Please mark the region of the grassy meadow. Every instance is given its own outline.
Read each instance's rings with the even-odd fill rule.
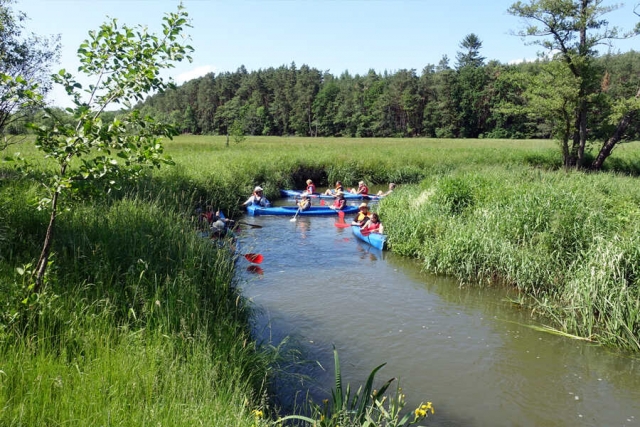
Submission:
[[[339,179],[349,188],[361,181],[382,186],[392,181],[401,184],[396,192],[378,205],[392,251],[420,259],[427,271],[456,276],[467,285],[507,285],[522,290],[518,303],[558,331],[629,350],[640,351],[640,189],[637,176],[640,169],[640,143],[622,145],[608,162],[609,171],[593,174],[562,171],[559,149],[550,141],[308,138],[248,137],[243,143],[226,145],[224,137],[184,136],[165,142],[165,151],[177,162],[100,199],[94,193],[78,194],[66,201],[55,232],[54,255],[45,292],[29,299],[29,272],[38,257],[49,215],[34,208],[40,189],[33,177],[21,178],[10,162],[0,164],[0,355],[0,425],[130,425],[155,424],[191,426],[197,424],[251,426],[267,422],[254,415],[266,410],[271,357],[278,357],[256,346],[250,331],[251,308],[233,283],[234,259],[228,251],[195,236],[193,211],[199,205],[223,209],[228,216],[240,215],[240,204],[257,184],[264,187],[268,198],[277,198],[279,188],[301,188],[308,177],[322,190]],[[32,161],[38,173],[51,173],[31,145],[12,146],[2,157],[17,151]]]

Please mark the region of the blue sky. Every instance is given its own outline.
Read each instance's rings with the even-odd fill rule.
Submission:
[[[494,59],[504,63],[535,58],[540,47],[526,45],[520,38],[510,34],[524,27],[524,23],[506,12],[513,0],[278,0],[183,0],[194,27],[188,30],[194,49],[193,62],[180,64],[168,74],[179,83],[212,72],[234,71],[243,64],[249,71],[294,63],[298,66],[305,64],[338,75],[347,70],[352,74],[364,74],[370,69],[380,72],[415,68],[419,74],[426,64],[436,64],[446,54],[454,65],[460,41],[468,34],[475,33],[483,43],[481,53],[489,60]],[[109,16],[131,26],[141,24],[157,31],[164,13],[176,10],[176,0],[18,0],[14,8],[25,12],[30,19],[26,24],[27,30],[41,35],[61,34],[63,47],[61,61],[54,69],[64,68],[75,74],[78,65],[76,50],[89,31],[97,28]],[[640,19],[632,13],[633,2],[606,16],[612,24],[629,29]],[[640,46],[640,39],[616,43],[617,50],[626,51]],[[61,92],[55,91],[52,99],[57,105],[69,106]]]

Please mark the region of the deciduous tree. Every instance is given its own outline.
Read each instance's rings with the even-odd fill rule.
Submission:
[[[189,25],[186,12],[180,4],[176,13],[167,14],[163,19],[161,35],[150,34],[145,27],[120,26],[115,19],[102,25],[98,31],[89,31],[89,38],[77,49],[81,65],[78,69],[96,82],[85,89],[69,72],[61,70],[54,77],[55,83],[63,86],[75,106],[67,111],[73,115],[73,124],[57,120],[53,110],[47,109],[53,120],[53,125],[33,126],[36,135],[36,146],[57,165],[57,172],[42,183],[49,192],[40,205],[50,210],[50,218],[40,257],[36,265],[34,294],[41,291],[49,260],[55,223],[63,194],[102,182],[107,190],[118,185],[120,180],[137,176],[146,168],[155,167],[171,162],[163,153],[160,136],[172,137],[176,133],[174,128],[143,116],[139,110],[132,108],[133,103],[141,101],[146,94],[153,91],[162,91],[171,85],[159,76],[160,70],[172,67],[175,62],[188,59],[192,48],[184,43],[182,30]],[[107,123],[102,118],[106,109],[113,104],[127,108]]]
[[[566,73],[556,73],[562,80],[549,82],[567,95],[565,99],[572,103],[566,106],[571,114],[570,127],[560,133],[568,133],[568,137],[561,141],[565,168],[585,167],[585,150],[589,137],[588,116],[592,111],[596,95],[601,91],[601,84],[603,76],[594,65],[598,46],[609,43],[615,39],[632,37],[638,33],[638,28],[626,33],[615,26],[610,26],[604,16],[619,6],[605,6],[603,0],[531,0],[516,2],[507,10],[510,14],[527,20],[530,24],[518,34],[524,37],[537,37],[532,43],[541,46],[567,69],[573,79],[568,79]],[[615,145],[623,139],[633,113],[640,107],[638,96],[618,102],[619,110],[617,116],[611,116],[608,120],[617,120],[616,132],[603,145],[598,156],[591,166],[598,170]],[[566,121],[562,118],[560,126],[566,126]],[[576,92],[570,95],[566,92],[572,90]]]
[[[0,148],[8,142],[4,134],[10,126],[15,128],[18,123],[23,124],[31,106],[35,108],[40,105],[41,100],[34,96],[35,89],[42,95],[46,94],[50,85],[49,70],[51,66],[58,58],[60,46],[59,36],[41,36],[33,35],[25,36],[23,22],[28,17],[23,13],[14,11],[11,6],[15,0],[0,0],[0,135],[4,138],[0,139]]]

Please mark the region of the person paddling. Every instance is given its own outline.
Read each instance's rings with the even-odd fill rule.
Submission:
[[[366,234],[371,233],[378,233],[383,234],[383,226],[379,219],[378,214],[374,212],[366,223],[361,227],[361,231]]]
[[[368,205],[364,202],[359,205],[359,211],[352,223],[352,225],[362,227],[369,219],[371,214],[370,213],[368,209]]]
[[[311,205],[311,200],[308,195],[303,193],[300,200],[297,203],[298,208],[300,211],[304,211],[310,209]]]
[[[211,232],[210,237],[215,238],[229,237],[236,238],[235,233],[231,229],[234,225],[234,221],[227,218],[222,215],[220,211],[216,211],[212,218],[213,222],[211,224],[210,228]]]
[[[263,188],[259,186],[256,186],[252,194],[243,204],[243,206],[254,205],[258,205],[264,207],[268,207],[272,204],[264,197],[263,192]]]
[[[336,210],[341,210],[345,208],[346,204],[346,199],[344,198],[344,194],[342,191],[338,191],[335,195],[336,199],[330,208]]]

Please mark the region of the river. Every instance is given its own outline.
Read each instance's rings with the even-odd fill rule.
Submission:
[[[373,368],[387,362],[376,377],[381,380],[397,377],[407,398],[407,409],[415,408],[421,402],[432,401],[436,411],[425,424],[438,426],[640,426],[640,359],[636,356],[532,329],[534,321],[528,312],[511,303],[508,291],[494,288],[460,287],[455,280],[424,274],[416,261],[374,249],[354,238],[350,230],[334,227],[334,217],[299,217],[294,223],[287,217],[244,217],[244,221],[259,225],[264,228],[247,228],[240,234],[242,251],[260,253],[265,257],[259,268],[241,269],[238,281],[257,312],[254,325],[256,336],[265,343],[277,345],[286,337],[302,350],[304,359],[313,363],[288,366],[286,356],[281,365],[292,375],[280,377],[276,383],[281,404],[288,408],[303,400],[307,391],[316,398],[323,397],[333,386],[333,344],[338,349],[344,380],[356,388],[364,382]],[[293,375],[312,375],[314,381]]]

